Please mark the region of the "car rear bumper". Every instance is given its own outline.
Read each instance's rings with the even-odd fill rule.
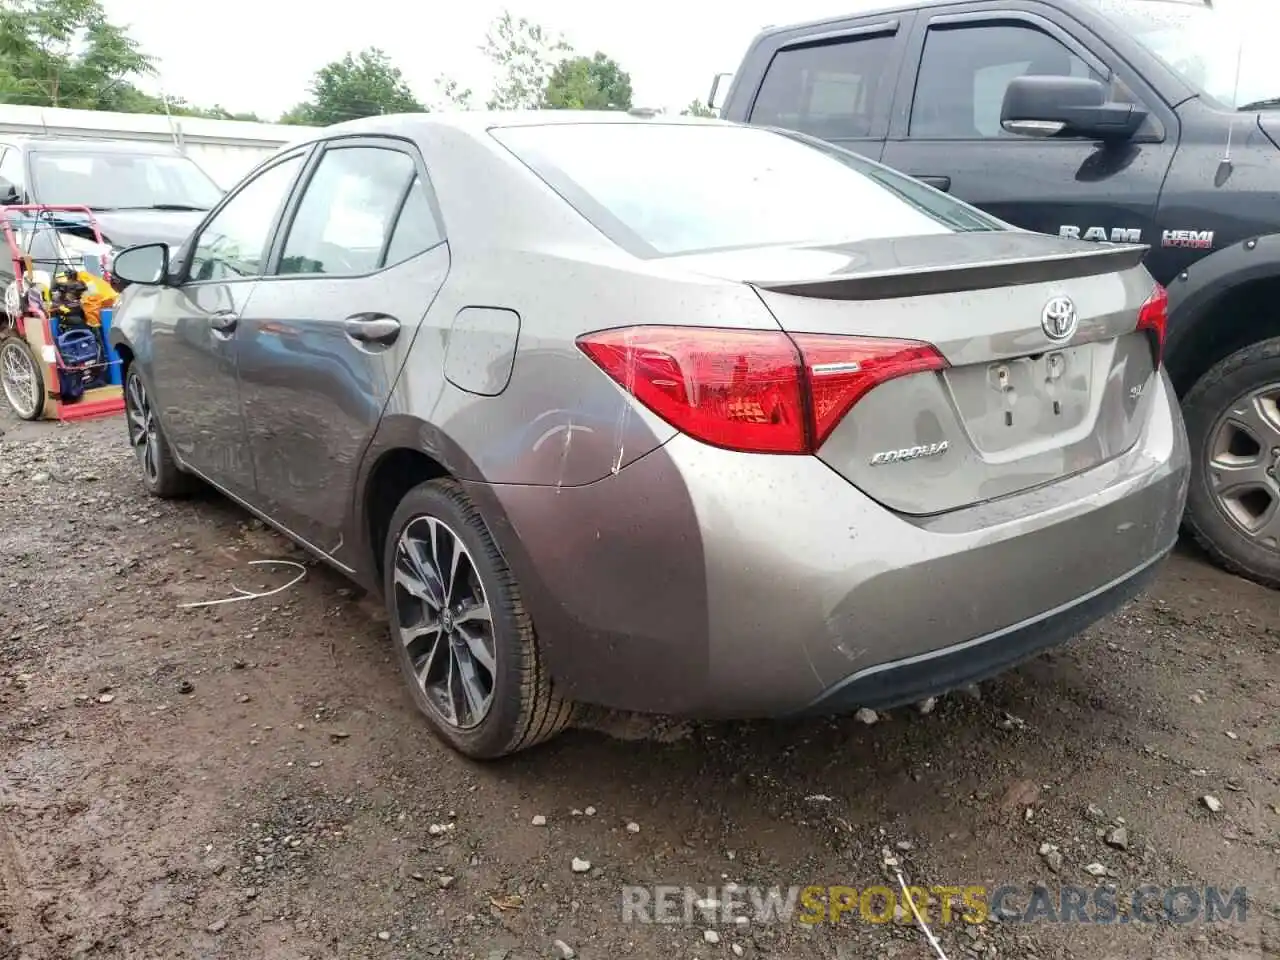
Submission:
[[[814,457],[738,455],[679,436],[602,481],[572,488],[469,484],[520,584],[555,682],[574,699],[622,709],[702,716],[743,717],[892,705],[936,693],[1007,668],[1044,648],[1067,640],[1138,591],[1176,540],[1187,484],[1188,454],[1181,418],[1164,376],[1149,394],[1150,415],[1137,445],[1113,461],[1042,488],[934,517],[903,517],[873,502]]]
[[[995,676],[1054,646],[1064,643],[1142,592],[1154,579],[1167,552],[1080,600],[1036,618],[981,637],[858,671],[826,690],[800,713],[837,713],[854,711],[861,707],[885,709],[920,701]]]

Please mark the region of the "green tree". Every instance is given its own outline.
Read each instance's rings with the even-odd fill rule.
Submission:
[[[457,81],[442,74],[436,81],[438,100],[443,107],[464,110],[472,110],[473,102],[473,91],[469,88],[461,88]]]
[[[383,51],[377,48],[368,48],[354,55],[349,53],[342,59],[328,64],[317,71],[310,87],[310,100],[296,106],[284,115],[279,122],[322,126],[362,117],[394,113],[423,112],[427,109],[414,95],[399,68],[394,65]]]
[[[490,110],[536,109],[542,105],[548,80],[552,73],[557,55],[570,53],[570,46],[561,36],[552,37],[543,27],[524,18],[514,19],[510,13],[505,11],[491,26],[481,50],[497,69],[498,79],[487,105]]]
[[[554,68],[546,84],[543,97],[543,105],[554,109],[629,110],[632,105],[632,90],[630,76],[618,63],[600,51],[592,57],[580,56],[562,59]]]
[[[115,110],[138,97],[133,81],[154,73],[153,59],[143,53],[125,29],[108,21],[101,0],[0,0],[0,96],[6,102],[41,106]]]
[[[698,99],[694,99],[684,110],[682,110],[680,115],[698,117],[715,118],[719,116],[718,112],[708,106]]]

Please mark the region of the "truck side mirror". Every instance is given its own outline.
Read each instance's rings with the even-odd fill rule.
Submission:
[[[16,185],[4,178],[0,178],[0,205],[16,205],[21,203],[21,197]]]
[[[711,88],[706,104],[709,109],[719,112],[724,105],[717,101],[721,85],[725,78],[732,77],[734,74],[727,72],[721,72],[714,76]]]
[[[1135,135],[1147,118],[1147,112],[1134,104],[1108,101],[1107,86],[1094,79],[1060,76],[1021,76],[1012,80],[1006,90],[1001,111],[1001,125],[1007,132],[1036,137],[1075,137],[1102,140],[1127,140]]]

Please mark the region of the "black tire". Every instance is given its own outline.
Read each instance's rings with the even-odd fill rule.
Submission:
[[[124,389],[126,430],[130,445],[137,457],[144,486],[151,495],[161,499],[179,499],[190,495],[197,486],[196,479],[181,470],[178,466],[162,427],[151,406],[150,391],[137,368],[131,365],[125,369]],[[150,424],[150,441],[145,445],[139,431],[145,432],[144,424]],[[148,457],[154,457],[154,462],[148,462]]]
[[[1191,450],[1192,466],[1185,522],[1188,529],[1214,562],[1230,572],[1269,587],[1280,588],[1280,546],[1274,549],[1254,539],[1230,518],[1210,489],[1209,466],[1214,435],[1221,418],[1244,397],[1271,384],[1280,384],[1280,337],[1250,345],[1225,358],[1205,373],[1184,398],[1182,406]],[[1280,487],[1276,487],[1275,496],[1280,499]]]
[[[477,509],[455,481],[443,479],[424,483],[412,489],[400,503],[391,520],[383,553],[385,595],[395,653],[415,702],[436,735],[455,750],[474,759],[494,759],[532,747],[561,733],[573,720],[574,704],[556,694],[540,653],[534,626],[523,604],[519,587]],[[481,721],[467,729],[450,723],[432,703],[416,676],[412,655],[398,633],[401,620],[396,573],[401,538],[407,529],[426,518],[443,523],[468,551],[490,612],[494,649],[491,705]]]
[[[34,381],[33,385],[34,397],[30,408],[20,408],[8,394],[10,387],[6,381],[1,391],[16,416],[27,421],[35,421],[42,418],[47,399],[45,382],[41,365],[25,340],[15,334],[0,338],[0,377],[4,377],[5,354],[11,351],[16,354],[29,365]]]

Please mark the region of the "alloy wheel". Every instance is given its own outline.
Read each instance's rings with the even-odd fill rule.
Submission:
[[[23,419],[33,418],[40,400],[39,391],[39,379],[30,354],[15,342],[8,342],[0,350],[0,378],[6,398],[16,413]]]
[[[158,482],[160,466],[160,437],[146,388],[136,373],[129,376],[126,391],[126,417],[129,440],[138,458],[148,483],[153,485]]]
[[[417,682],[433,713],[446,725],[463,730],[479,726],[492,708],[496,676],[496,641],[492,614],[473,558],[455,531],[439,519],[422,515],[410,521],[399,536],[394,569],[396,632],[408,655]]]
[[[1206,465],[1209,488],[1220,510],[1243,532],[1261,546],[1280,551],[1280,384],[1272,384],[1241,397],[1221,416],[1210,433],[1209,456]]]

